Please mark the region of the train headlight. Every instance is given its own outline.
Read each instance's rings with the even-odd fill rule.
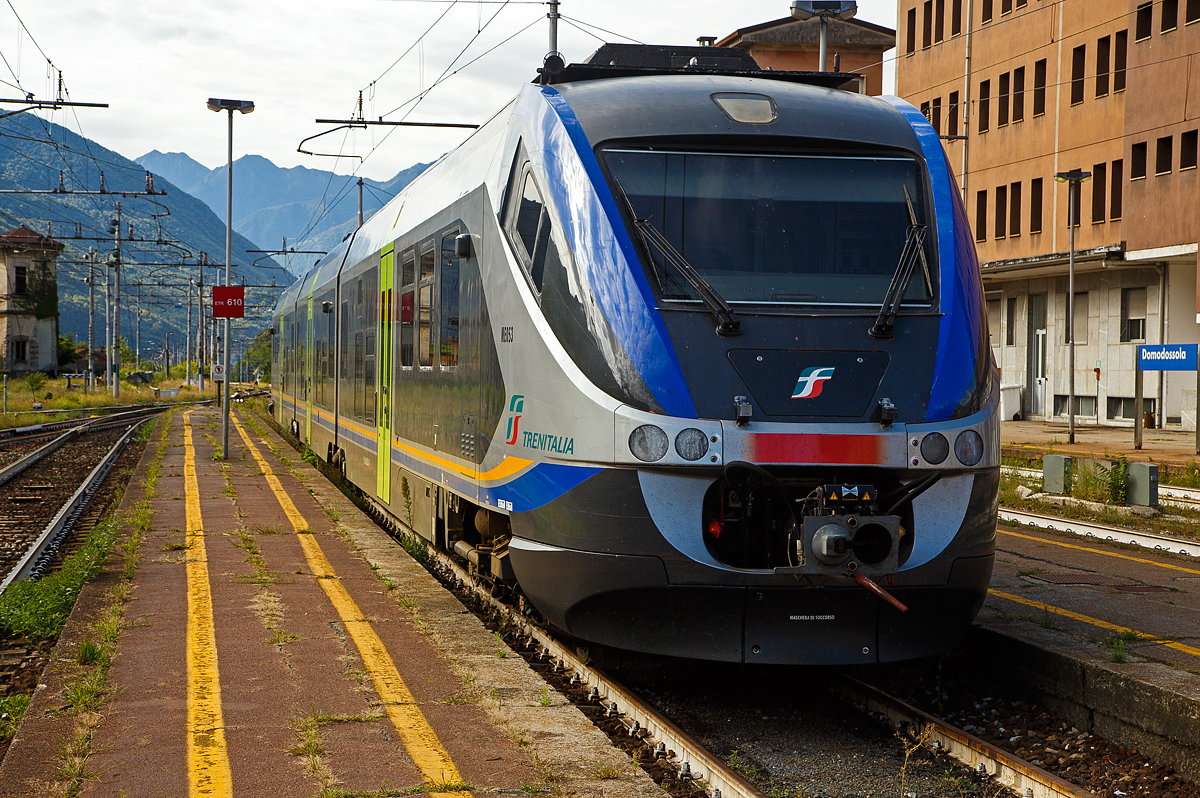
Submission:
[[[947,457],[949,453],[949,443],[945,436],[938,432],[931,432],[922,439],[920,447],[922,457],[929,463],[935,465],[942,463]]]
[[[675,450],[680,457],[687,461],[696,461],[703,457],[707,454],[709,446],[708,435],[699,429],[689,428],[682,430],[675,438]]]
[[[977,465],[982,458],[984,451],[983,441],[979,433],[974,430],[965,430],[958,435],[955,444],[955,455],[962,465],[970,467]]]
[[[644,462],[654,462],[663,458],[668,450],[669,440],[667,434],[660,428],[654,425],[641,425],[630,434],[629,443],[630,450],[635,457]]]

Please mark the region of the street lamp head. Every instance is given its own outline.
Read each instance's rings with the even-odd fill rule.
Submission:
[[[236,110],[244,114],[253,112],[255,108],[254,101],[227,99],[209,98],[207,102],[207,107],[214,112],[218,112],[223,110],[232,111]]]
[[[849,20],[857,14],[857,2],[853,0],[794,0],[791,5],[791,14],[795,19],[804,20],[819,16],[824,17],[834,17],[841,20]]]
[[[1055,178],[1056,182],[1064,183],[1071,182],[1083,182],[1091,178],[1091,173],[1078,169],[1069,171],[1056,173]]]

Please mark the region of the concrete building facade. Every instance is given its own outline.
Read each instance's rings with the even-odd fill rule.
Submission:
[[[39,371],[50,372],[57,370],[58,324],[57,259],[65,245],[22,226],[0,236],[0,343],[3,347],[0,370],[15,374]]]
[[[1144,409],[1134,407],[1136,346],[1140,343],[1200,343],[1200,295],[1197,288],[1197,242],[1200,238],[1200,201],[1197,164],[1200,92],[1188,91],[1192,79],[1200,76],[1200,0],[900,0],[898,7],[897,93],[917,106],[937,128],[962,187],[964,201],[973,224],[986,293],[992,343],[1003,384],[1024,386],[1023,413],[1032,417],[1064,417],[1073,378],[1077,423],[1127,423],[1153,409],[1159,422],[1194,427],[1196,374],[1146,372]],[[1056,174],[1077,169],[1092,173],[1079,187],[1075,204],[1075,371],[1070,374],[1067,320],[1070,184],[1055,181]]]

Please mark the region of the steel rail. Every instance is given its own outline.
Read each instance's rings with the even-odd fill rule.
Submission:
[[[711,753],[668,719],[646,704],[627,689],[601,671],[588,665],[573,652],[511,607],[492,597],[489,588],[477,583],[467,571],[447,554],[425,543],[428,557],[453,576],[462,587],[470,591],[494,610],[509,624],[518,628],[531,641],[541,646],[540,659],[549,660],[556,671],[574,674],[584,689],[591,689],[593,697],[605,708],[607,716],[618,718],[626,727],[626,733],[639,738],[661,754],[655,754],[677,768],[681,781],[691,780],[704,787],[711,798],[768,798],[765,794]],[[418,541],[426,541],[372,500],[371,504],[377,520]]]
[[[917,739],[936,752],[944,752],[970,767],[980,774],[991,776],[1000,784],[1027,798],[1094,798],[1091,793],[1025,761],[1020,759],[977,737],[945,723],[933,716],[852,677],[841,674],[834,690],[864,711],[881,714],[898,727],[907,724]]]
[[[59,542],[70,527],[77,523],[88,503],[106,477],[143,420],[132,424],[129,429],[111,448],[99,464],[95,467],[70,499],[64,505],[21,559],[0,584],[0,596],[12,584],[34,575],[43,564],[43,559]],[[74,429],[69,435],[79,431]]]
[[[1124,529],[1104,525],[1000,507],[998,514],[1000,522],[1014,523],[1050,531],[1064,531],[1085,537],[1130,544],[1157,551],[1166,551],[1200,558],[1200,543],[1151,533]]]

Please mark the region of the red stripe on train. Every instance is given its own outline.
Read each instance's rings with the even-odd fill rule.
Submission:
[[[778,463],[828,463],[851,464],[879,464],[883,462],[883,437],[874,435],[797,434],[754,434],[749,448],[755,462]]]

